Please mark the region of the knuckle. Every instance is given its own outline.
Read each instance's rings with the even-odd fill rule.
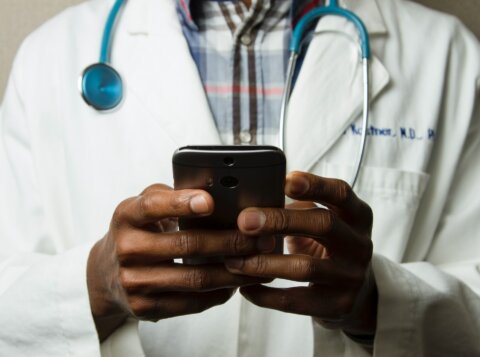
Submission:
[[[142,196],[140,196],[140,208],[142,215],[148,218],[148,217],[152,216],[153,213],[156,205],[155,202],[155,196],[152,194],[146,194]]]
[[[342,180],[336,180],[336,184],[334,185],[335,189],[334,188],[335,192],[334,191],[335,196],[340,204],[344,204],[349,202],[352,200],[354,193],[352,187],[346,182]]]
[[[310,259],[297,259],[292,265],[292,271],[299,279],[300,280],[305,281],[309,281],[313,280],[316,274],[316,268],[312,260]]]
[[[335,311],[338,318],[343,319],[347,318],[348,316],[352,314],[355,306],[355,295],[349,292],[349,293],[342,294],[337,300]]]
[[[198,234],[191,232],[193,231],[186,232],[180,232],[177,238],[173,240],[174,249],[179,255],[184,256],[194,256],[200,253],[200,245],[201,240]]]
[[[366,239],[365,242],[365,252],[363,256],[362,263],[365,264],[369,264],[372,258],[373,254],[373,241],[372,243],[371,239]]]
[[[130,297],[128,303],[129,301],[129,307],[133,315],[137,318],[141,320],[148,320],[150,315],[151,315],[152,309],[151,303],[150,305],[147,300],[140,297]]]
[[[120,228],[125,220],[127,219],[129,210],[128,211],[128,206],[129,206],[133,198],[129,198],[121,202],[116,208],[113,214],[112,221],[112,226],[115,228]]]
[[[177,239],[172,240],[173,250],[179,254],[180,255],[184,255],[189,249],[189,240],[188,233],[181,230],[176,238]]]
[[[152,322],[157,322],[163,317],[169,316],[168,315],[168,304],[167,304],[160,298],[151,298],[153,299],[149,299],[150,304],[150,308],[147,312],[147,315],[145,315],[144,319],[149,321]]]
[[[318,227],[317,226],[317,231],[323,235],[328,235],[332,233],[334,231],[337,218],[335,214],[335,213],[330,210],[323,210],[319,216],[317,223]]]
[[[367,204],[365,204],[365,218],[367,226],[370,228],[373,226],[374,217],[374,213],[372,208]]]
[[[229,251],[235,254],[241,253],[245,253],[250,251],[252,247],[251,241],[246,238],[240,231],[234,231],[233,233],[233,237],[227,240],[228,247]]]
[[[288,230],[289,226],[290,226],[289,217],[284,210],[276,210],[270,212],[270,216],[271,222],[272,222],[274,231],[280,232],[284,232]],[[267,220],[268,222],[268,217]]]
[[[175,193],[171,194],[168,200],[168,205],[173,212],[181,212],[186,205],[187,207],[190,199],[190,197],[183,194],[179,194]]]
[[[141,194],[143,195],[152,192],[166,190],[172,190],[172,188],[164,184],[160,184],[156,183],[158,184],[153,184],[144,189]]]
[[[119,274],[119,280],[122,287],[125,292],[130,293],[131,293],[137,290],[137,285],[135,280],[133,277],[131,272],[127,269],[120,269]]]
[[[350,292],[354,292],[356,294],[361,290],[365,283],[366,279],[366,271],[363,269],[351,269],[353,270],[343,275],[343,280],[342,284],[343,288],[348,289],[349,289]]]
[[[187,285],[191,288],[195,290],[199,290],[199,291],[207,289],[210,287],[210,279],[209,275],[206,271],[202,270],[199,268],[192,268],[186,273],[185,274],[185,280]]]
[[[279,297],[279,303],[281,310],[286,311],[293,311],[295,308],[295,303],[291,296],[286,292],[282,292]]]
[[[359,236],[361,237],[357,237],[357,241],[358,241],[357,245],[358,249],[352,250],[351,254],[355,259],[356,264],[363,269],[369,265],[372,259],[373,255],[373,243],[371,239]]]
[[[261,255],[258,255],[251,259],[250,264],[251,264],[251,268],[255,274],[256,273],[262,275],[266,273],[268,269],[268,262],[265,256]]]
[[[122,266],[128,264],[132,259],[134,254],[132,251],[132,244],[130,243],[130,239],[127,239],[129,238],[122,235],[121,236],[117,238],[115,250],[116,250],[116,253],[117,259],[121,267]]]

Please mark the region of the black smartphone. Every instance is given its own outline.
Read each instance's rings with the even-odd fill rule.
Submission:
[[[284,190],[286,171],[286,159],[282,150],[273,146],[188,146],[177,149],[172,158],[175,189],[201,189],[206,191],[214,198],[215,206],[213,214],[207,217],[179,218],[179,229],[184,230],[195,229],[224,230],[237,229],[237,217],[242,210],[249,207],[270,207],[283,208],[285,204],[285,197]],[[212,258],[202,258],[184,259],[185,264],[197,264],[219,262],[223,261],[223,257],[214,257]],[[283,254],[283,238],[278,238],[275,251]]]

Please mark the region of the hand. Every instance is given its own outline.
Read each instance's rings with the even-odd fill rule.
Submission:
[[[261,240],[242,234],[238,230],[226,231],[177,231],[177,217],[186,216],[202,216],[212,214],[214,205],[212,197],[204,191],[196,190],[174,191],[165,185],[155,185],[146,189],[141,195],[126,200],[118,206],[113,216],[109,231],[92,249],[88,260],[87,277],[91,309],[100,339],[105,339],[129,316],[144,320],[154,321],[175,316],[196,313],[226,302],[232,295],[237,287],[265,282],[270,279],[243,276],[230,273],[223,264],[216,264],[197,266],[189,266],[174,263],[175,258],[221,256],[226,255],[231,256],[257,254],[262,251],[271,251],[274,247],[274,241],[269,238]]]
[[[357,197],[349,186],[343,181],[318,177],[307,173],[294,172],[287,177],[286,192],[289,197],[301,201],[313,201],[321,204],[327,208],[312,208],[313,204],[302,203],[304,209],[294,209],[250,208],[243,211],[238,218],[239,229],[246,235],[255,236],[276,234],[291,235],[287,239],[290,255],[255,255],[248,257],[238,257],[226,260],[226,266],[232,273],[243,274],[258,277],[279,278],[310,283],[308,287],[297,287],[285,289],[278,289],[259,285],[242,288],[241,293],[254,304],[264,307],[291,313],[313,316],[317,322],[328,328],[340,328],[349,334],[373,336],[375,332],[377,296],[375,281],[370,266],[373,247],[371,240],[373,217],[371,208]]]

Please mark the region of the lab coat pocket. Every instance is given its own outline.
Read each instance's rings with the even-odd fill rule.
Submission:
[[[418,206],[429,180],[429,175],[425,173],[402,170],[393,168],[364,166],[361,170],[357,183],[354,189],[357,195],[372,207],[374,214],[374,222],[372,236],[375,252],[383,255],[394,261],[401,262],[415,221]],[[316,166],[312,172],[326,177],[347,178],[352,175],[353,167],[342,165],[327,164],[323,163]]]

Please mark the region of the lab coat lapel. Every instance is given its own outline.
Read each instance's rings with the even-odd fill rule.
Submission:
[[[327,16],[319,22],[291,96],[287,122],[286,153],[291,170],[309,170],[338,140],[350,124],[361,116],[363,105],[363,82],[362,63],[359,57],[357,30],[344,19],[336,16]],[[346,1],[344,5],[362,16],[371,36],[386,34],[386,29],[375,0],[352,1]],[[370,79],[371,103],[389,83],[389,74],[378,58],[373,55],[370,66]]]
[[[220,140],[195,63],[192,59],[177,16],[174,1],[142,0],[136,0],[128,3],[129,8],[125,12],[125,28],[129,38],[125,43],[123,58],[128,62],[124,65],[128,74],[124,77],[128,90],[129,100],[135,100],[148,111],[178,146],[200,144],[207,144],[211,145],[220,144]],[[118,41],[120,47],[122,42]]]

